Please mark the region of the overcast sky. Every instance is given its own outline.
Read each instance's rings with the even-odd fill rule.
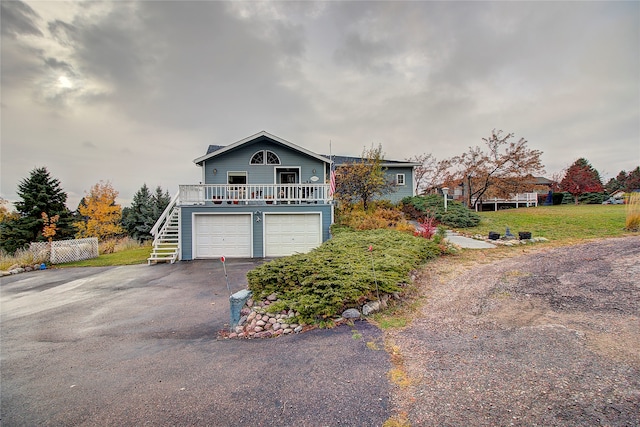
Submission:
[[[640,165],[640,2],[215,2],[209,1],[23,2],[2,0],[1,101],[1,197],[16,201],[16,186],[35,167],[46,166],[69,195],[68,206],[74,211],[81,196],[100,180],[111,181],[125,207],[143,183],[176,192],[179,184],[199,183],[201,174],[192,161],[205,153],[209,144],[227,145],[263,130],[318,153],[328,153],[331,140],[334,154],[359,155],[365,146],[381,144],[387,158],[399,160],[421,153],[431,153],[439,159],[457,155],[478,144],[496,127],[528,140],[530,148],[541,150],[548,178],[583,156],[606,178]]]

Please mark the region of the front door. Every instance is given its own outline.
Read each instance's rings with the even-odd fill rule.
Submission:
[[[295,201],[297,197],[297,188],[294,184],[299,184],[299,168],[276,168],[276,174],[277,184],[283,184],[278,186],[278,190],[279,200],[289,202]]]

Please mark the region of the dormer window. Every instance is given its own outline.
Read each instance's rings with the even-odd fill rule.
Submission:
[[[250,164],[255,165],[265,165],[263,164],[272,165],[280,165],[280,160],[278,155],[271,151],[267,150],[263,150],[257,152],[251,157]]]

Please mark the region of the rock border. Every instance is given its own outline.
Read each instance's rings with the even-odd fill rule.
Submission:
[[[0,277],[2,277],[19,274],[26,272],[37,271],[41,271],[41,264],[27,265],[29,266],[22,267],[17,264],[11,266],[6,270],[0,270]]]
[[[256,302],[250,297],[240,311],[241,317],[237,326],[218,332],[223,339],[250,339],[273,338],[283,335],[297,334],[318,328],[318,325],[309,325],[302,322],[296,323],[299,313],[292,310],[283,310],[277,313],[271,313],[267,311],[269,306],[280,301],[275,294],[271,294],[265,300]],[[332,319],[333,325],[338,326],[351,321],[362,320],[373,313],[386,308],[391,299],[399,300],[401,297],[399,292],[381,295],[380,301],[369,301],[360,308],[349,308],[342,312],[340,316]]]

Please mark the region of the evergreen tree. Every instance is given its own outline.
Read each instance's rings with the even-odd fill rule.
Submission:
[[[147,240],[151,238],[150,231],[157,219],[155,214],[156,208],[155,200],[145,182],[145,184],[135,193],[131,207],[126,210],[126,217],[123,211],[123,219],[124,227],[129,235],[133,238],[139,240]]]
[[[72,224],[73,220],[71,213],[66,206],[67,194],[62,190],[59,180],[52,178],[45,166],[31,171],[30,176],[19,183],[17,193],[21,200],[14,204],[20,218],[7,220],[2,223],[0,240],[2,248],[12,253],[18,248],[25,247],[28,243],[45,239],[42,234],[45,223],[41,214],[45,213],[50,218],[58,214],[59,218],[56,225],[56,231],[53,237],[56,240],[73,237],[75,231]]]
[[[155,220],[153,221],[157,220],[169,204],[171,202],[171,198],[168,191],[163,192],[161,186],[156,186],[155,194],[153,198],[155,211],[154,210],[154,214]]]
[[[578,204],[579,196],[586,193],[596,192],[598,193],[604,190],[599,173],[586,159],[582,158],[577,160],[570,166],[560,184],[560,189],[564,191],[568,192],[574,196],[575,204]]]

